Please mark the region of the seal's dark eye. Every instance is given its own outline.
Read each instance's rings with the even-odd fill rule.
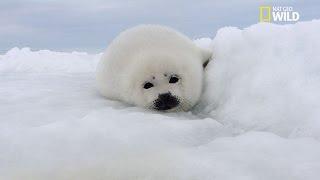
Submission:
[[[152,83],[148,82],[147,81],[144,85],[144,89],[148,89],[154,86]]]
[[[179,78],[175,76],[171,76],[169,82],[170,83],[177,83],[179,80]]]

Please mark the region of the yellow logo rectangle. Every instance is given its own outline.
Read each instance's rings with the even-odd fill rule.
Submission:
[[[260,22],[271,22],[271,6],[260,6],[260,14],[259,18]]]

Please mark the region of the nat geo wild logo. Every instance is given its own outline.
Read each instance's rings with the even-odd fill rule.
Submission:
[[[300,14],[296,11],[294,11],[293,7],[289,6],[260,6],[259,9],[260,10],[259,19],[260,22],[295,22],[299,20],[300,16]]]

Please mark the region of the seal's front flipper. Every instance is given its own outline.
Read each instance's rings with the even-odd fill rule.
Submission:
[[[210,49],[202,48],[201,49],[202,60],[203,68],[205,69],[209,62],[212,58],[212,51]]]

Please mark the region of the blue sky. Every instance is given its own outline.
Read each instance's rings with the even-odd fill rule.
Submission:
[[[259,5],[272,5],[293,6],[294,10],[300,12],[300,21],[310,20],[320,18],[320,1],[316,0],[278,0],[274,1],[258,0],[200,0],[198,1],[190,0],[90,0],[86,1],[78,0],[0,0],[0,53],[5,52],[13,47],[30,47],[35,50],[42,49],[47,49],[59,51],[76,51],[99,52],[106,48],[109,42],[121,31],[129,27],[139,24],[161,24],[170,26],[177,29],[192,38],[207,37],[214,37],[217,30],[222,27],[227,26],[236,26],[242,28],[258,22],[259,10]]]

